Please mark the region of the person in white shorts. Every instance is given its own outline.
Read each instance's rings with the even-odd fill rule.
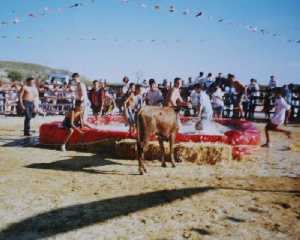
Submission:
[[[288,138],[291,138],[291,133],[290,131],[279,128],[283,123],[287,124],[287,120],[289,119],[290,111],[291,107],[282,96],[282,91],[280,88],[276,89],[275,90],[275,98],[276,96],[275,105],[275,112],[273,116],[266,126],[265,129],[266,143],[261,146],[264,147],[270,147],[270,142],[269,131],[281,132],[287,135]]]

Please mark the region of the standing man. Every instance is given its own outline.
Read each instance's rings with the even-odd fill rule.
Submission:
[[[97,119],[100,114],[100,116],[102,115],[104,100],[104,94],[105,96],[104,90],[103,83],[101,83],[97,80],[93,81],[93,87],[90,93],[91,109],[92,107],[93,114]]]
[[[174,84],[173,88],[171,88],[169,92],[165,102],[165,106],[174,107],[174,108],[178,108],[186,104],[182,98],[180,92],[180,90],[182,82],[181,78],[175,78],[174,80]]]
[[[26,79],[26,83],[25,84],[22,88],[20,94],[20,105],[22,109],[24,112],[25,117],[24,124],[24,136],[31,136],[30,131],[30,122],[31,120],[34,116],[38,108],[39,107],[35,105],[38,103],[38,90],[35,84],[35,79],[32,77]]]
[[[180,93],[180,89],[182,84],[182,80],[179,78],[175,78],[174,81],[174,86],[170,89],[167,97],[165,101],[165,106],[171,107],[174,108],[177,113],[177,126],[179,130],[181,127],[181,123],[179,113],[181,106],[185,106],[187,105],[185,101],[182,98]]]
[[[81,101],[83,104],[83,108],[84,114],[83,114],[85,122],[86,120],[88,115],[88,111],[87,110],[90,104],[89,103],[87,92],[87,89],[84,83],[82,83],[80,79],[80,75],[78,73],[74,73],[72,76],[72,82],[73,80],[76,84],[75,99],[75,101]]]
[[[242,118],[243,117],[243,113],[242,100],[244,95],[246,91],[245,87],[237,80],[236,80],[234,75],[233,74],[229,74],[228,76],[228,80],[229,84],[235,91],[236,96],[234,103],[234,109],[236,113],[236,115],[234,115],[238,118]]]

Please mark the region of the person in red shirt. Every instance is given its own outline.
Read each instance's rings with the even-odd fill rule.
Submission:
[[[92,107],[93,114],[96,118],[100,115],[102,115],[104,101],[105,93],[103,84],[96,80],[94,81],[93,82],[93,87],[90,93],[91,109]]]

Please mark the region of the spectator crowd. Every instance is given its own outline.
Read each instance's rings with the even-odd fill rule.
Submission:
[[[256,79],[251,79],[247,85],[242,84],[232,73],[225,76],[220,73],[214,77],[212,73],[205,74],[201,71],[196,78],[189,78],[185,81],[180,79],[178,90],[178,94],[184,104],[181,104],[181,113],[187,116],[199,116],[199,111],[217,118],[225,117],[230,118],[244,118],[249,119],[264,118],[269,119],[274,105],[274,91],[279,88],[275,77],[271,75],[268,86],[261,86]],[[123,77],[122,84],[116,85],[111,85],[101,80],[95,80],[92,85],[86,88],[89,101],[89,106],[92,113],[96,116],[110,114],[125,113],[126,117],[130,120],[134,112],[138,110],[143,105],[163,106],[169,97],[170,91],[174,86],[175,82],[166,80],[159,83],[154,79],[146,80],[139,84],[131,82],[128,77]],[[74,108],[76,97],[76,85],[73,81],[67,82],[43,82],[35,81],[39,96],[38,113],[45,115],[53,115],[64,114]],[[18,115],[22,114],[22,110],[19,106],[22,83],[14,81],[8,84],[0,81],[0,114]],[[299,104],[300,106],[300,90],[299,86],[288,84],[280,87],[284,98],[291,107],[291,118],[298,121],[300,117]]]

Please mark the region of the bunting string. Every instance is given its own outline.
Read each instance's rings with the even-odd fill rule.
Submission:
[[[253,33],[264,35],[268,35],[274,38],[282,39],[288,43],[293,43],[300,44],[300,40],[294,39],[285,38],[282,33],[271,31],[263,27],[257,26],[253,24],[246,24],[238,23],[222,17],[214,17],[202,10],[198,10],[189,8],[182,9],[178,9],[176,5],[169,5],[167,8],[163,7],[159,4],[148,4],[145,0],[141,3],[140,1],[126,0],[119,0],[121,4],[128,5],[131,3],[135,4],[143,9],[147,9],[158,12],[165,12],[171,14],[179,14],[188,17],[193,17],[195,20],[205,18],[210,21],[225,25],[244,29]],[[13,19],[5,21],[5,20],[0,21],[0,28],[7,27],[7,26],[19,24],[28,20],[41,18],[55,13],[63,13],[68,10],[77,9],[90,4],[94,4],[97,0],[88,0],[84,2],[76,2],[66,7],[54,8],[47,7],[47,6],[40,10],[35,12],[28,12],[24,17],[14,16]],[[17,39],[31,39],[28,37],[16,36]],[[4,39],[9,37],[4,35],[0,38]],[[15,10],[11,13],[15,14]],[[92,41],[95,38],[91,38]]]

